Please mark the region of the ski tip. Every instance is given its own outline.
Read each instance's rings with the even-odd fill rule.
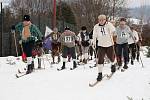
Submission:
[[[91,66],[89,66],[89,68],[94,68]]]
[[[77,68],[75,68],[70,68],[70,70],[73,70]]]
[[[89,87],[93,87],[95,86],[89,83]]]
[[[18,68],[18,73],[22,73],[21,72]]]
[[[125,70],[126,69],[121,69],[121,72],[124,72]]]
[[[102,81],[96,81],[96,82],[92,84],[90,83],[89,82],[89,87],[94,87],[95,86],[100,82]]]
[[[73,68],[70,68],[70,70],[73,70]]]
[[[62,69],[57,69],[57,71],[60,71],[64,69]]]
[[[16,78],[18,78],[20,77],[16,74],[15,73]]]

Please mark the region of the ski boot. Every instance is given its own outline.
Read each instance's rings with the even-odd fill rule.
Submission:
[[[66,69],[65,68],[65,62],[63,62],[63,65],[60,70]]]
[[[77,65],[75,61],[73,61],[73,69],[77,68]]]
[[[58,64],[61,60],[60,59],[60,56],[58,56]]]
[[[124,72],[127,68],[128,70],[128,67],[126,63],[123,67],[123,69],[121,69],[121,72]]]
[[[87,64],[87,59],[83,59],[83,63],[86,64]]]
[[[131,61],[131,65],[134,65],[134,63],[132,59]]]
[[[124,69],[128,69],[128,67],[126,63],[123,67]]]
[[[31,64],[27,66],[27,69],[26,74],[30,74],[32,71],[32,64]]]
[[[92,56],[91,55],[90,60],[93,60]]]
[[[116,72],[116,66],[114,65],[111,66],[111,71],[112,73]]]
[[[97,81],[101,81],[102,79],[102,73],[98,73]]]
[[[38,58],[38,69],[41,69],[41,60],[42,59]]]

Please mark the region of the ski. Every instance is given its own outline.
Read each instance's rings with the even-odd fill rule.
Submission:
[[[93,68],[93,66],[89,66],[89,68]]]
[[[77,68],[75,68],[70,68],[70,70],[73,70]]]
[[[25,73],[20,75],[17,74],[15,75],[17,79],[18,78],[22,77],[29,74]]]
[[[22,69],[25,71],[20,71],[20,69],[18,69],[18,73],[21,74],[26,72],[28,70],[26,68]],[[34,68],[33,71],[36,70],[44,70],[46,68]]]
[[[101,81],[97,81],[91,84],[92,83],[89,83],[89,87],[94,87],[95,86],[103,80],[107,75],[106,73],[102,78],[102,80]]]
[[[67,69],[65,68],[61,69],[63,68],[59,69],[57,69],[57,71],[61,71]]]
[[[101,82],[102,81],[96,81],[96,82],[92,84],[90,82],[89,87],[93,87],[97,85],[97,84]]]
[[[46,68],[34,68],[34,70],[44,70]]]
[[[94,66],[89,66],[89,68],[93,68],[96,67],[96,64],[92,65]]]
[[[89,66],[89,68],[93,68],[97,66],[95,65],[93,66]]]
[[[112,73],[108,75],[107,74],[107,79],[110,79],[114,74],[114,72]]]
[[[24,72],[20,71],[20,69],[18,69],[18,73],[21,74],[26,72]]]
[[[121,68],[121,66],[120,66],[116,69],[120,70]]]
[[[125,72],[127,70],[123,68],[122,70],[121,68],[121,72]]]
[[[78,61],[77,65],[85,65],[85,63],[79,62]]]
[[[13,62],[9,62],[5,64],[14,65],[17,63]]]

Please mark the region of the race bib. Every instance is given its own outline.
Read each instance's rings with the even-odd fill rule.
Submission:
[[[127,33],[123,32],[122,31],[121,38],[123,38],[127,37]]]
[[[108,32],[105,27],[101,27],[101,32],[102,36],[109,34],[108,33]]]
[[[86,41],[89,40],[89,36],[85,36],[84,40]]]
[[[53,39],[56,40],[57,40],[57,34],[53,34]]]
[[[65,42],[72,42],[72,37],[70,36],[65,36]]]

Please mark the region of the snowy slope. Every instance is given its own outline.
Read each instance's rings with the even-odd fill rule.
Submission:
[[[142,68],[141,63],[140,63],[136,61],[134,65],[129,65],[129,69],[127,71],[123,72],[117,71],[111,79],[109,80],[104,79],[101,83],[96,86],[92,88],[88,86],[89,82],[94,82],[97,76],[97,68],[93,68],[93,69],[88,68],[89,65],[94,65],[94,61],[90,61],[88,65],[81,66],[80,65],[78,69],[71,71],[68,69],[72,66],[72,62],[68,62],[66,66],[69,68],[67,69],[63,71],[57,71],[57,68],[61,68],[62,62],[60,64],[56,64],[51,66],[47,60],[48,59],[44,59],[43,68],[45,63],[45,69],[43,70],[37,70],[33,73],[29,75],[16,79],[15,74],[17,73],[17,69],[23,69],[26,65],[20,61],[22,60],[16,60],[16,58],[14,57],[1,57],[0,60],[0,100],[129,100],[126,96],[131,97],[135,100],[146,100],[150,100],[150,66],[149,68],[150,63],[150,59],[143,56],[142,55],[142,59],[144,64],[144,68]],[[110,64],[106,64],[104,69],[104,73],[110,73]],[[10,59],[16,62],[14,65],[6,64]],[[37,60],[35,60],[36,62],[37,64]]]

